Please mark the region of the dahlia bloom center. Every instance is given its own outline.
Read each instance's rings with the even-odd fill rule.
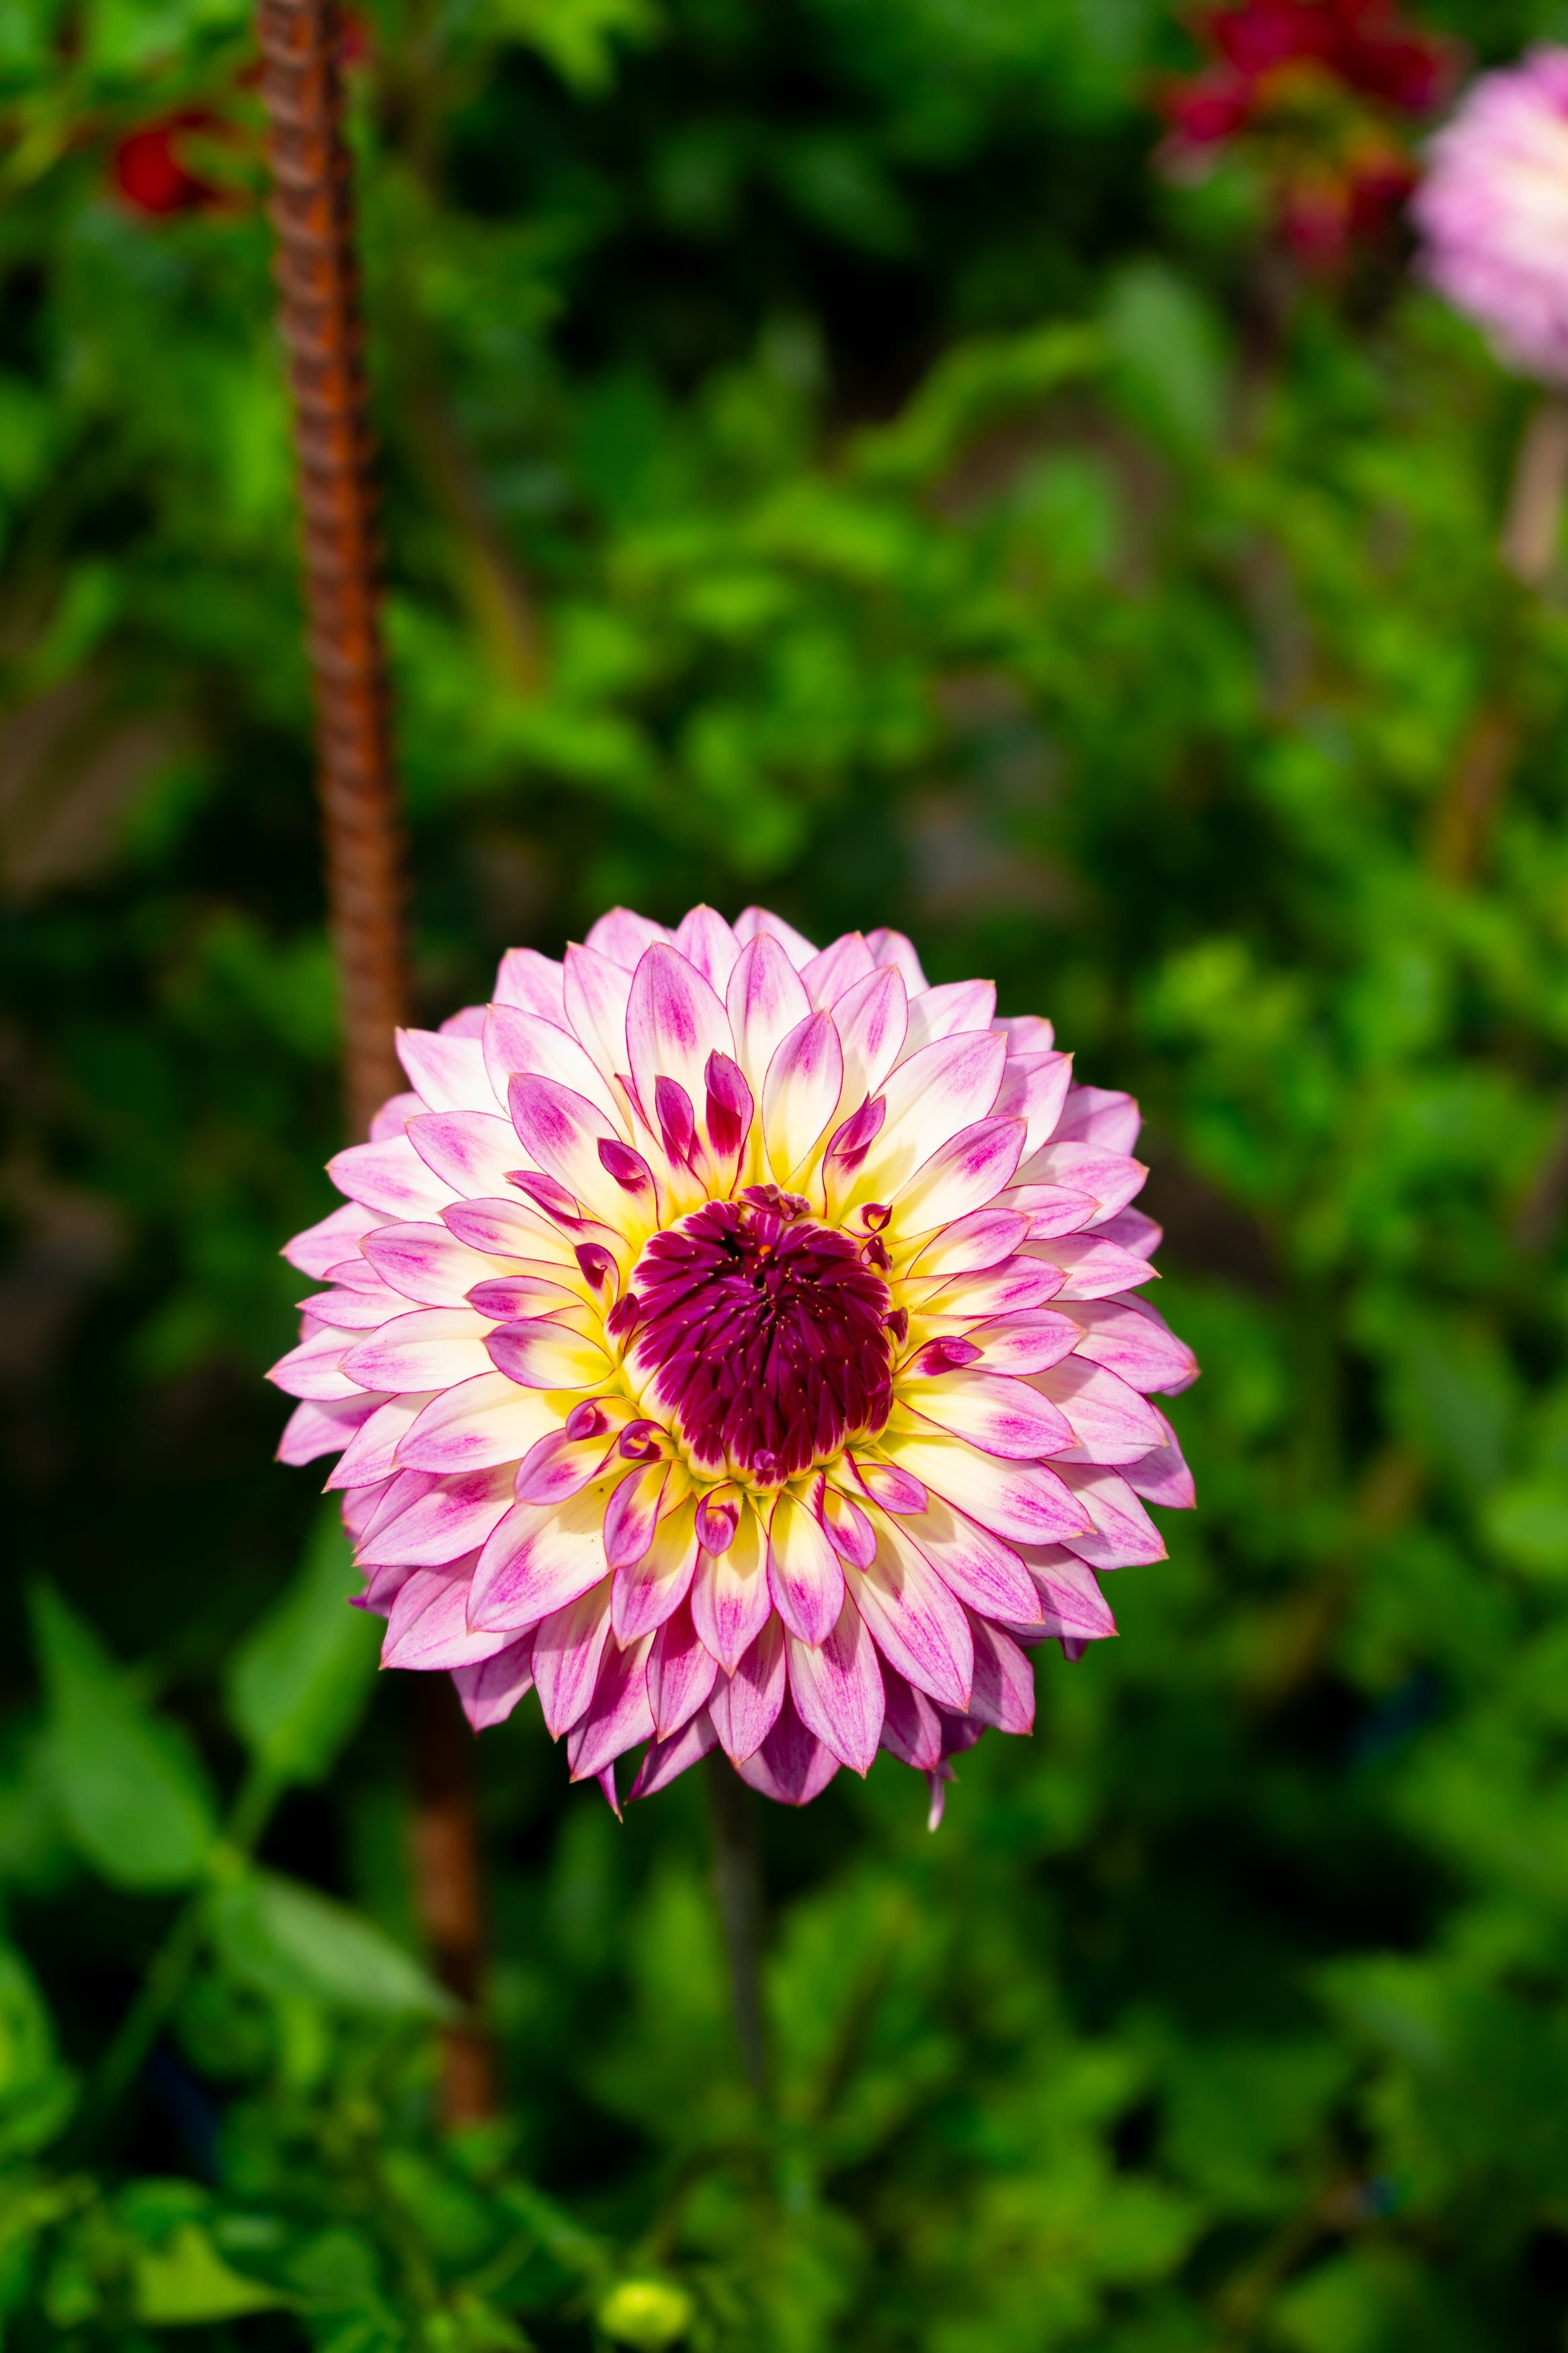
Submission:
[[[856,1239],[808,1218],[806,1201],[760,1185],[738,1201],[712,1201],[648,1240],[620,1310],[634,1324],[633,1370],[650,1376],[649,1398],[669,1412],[694,1463],[706,1471],[725,1468],[759,1488],[771,1487],[837,1457],[850,1438],[880,1432],[893,1409],[892,1344],[898,1319],[876,1262],[887,1255],[873,1231]]]

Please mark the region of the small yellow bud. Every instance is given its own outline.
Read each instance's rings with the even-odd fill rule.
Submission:
[[[607,2295],[598,2307],[598,2324],[613,2340],[638,2348],[638,2353],[659,2353],[686,2336],[693,2317],[692,2300],[684,2289],[668,2282],[647,2278],[622,2280]]]

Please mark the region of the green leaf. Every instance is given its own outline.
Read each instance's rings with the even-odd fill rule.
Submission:
[[[335,1504],[319,1521],[300,1575],[244,1643],[231,1666],[226,1693],[229,1718],[259,1763],[281,1778],[310,1782],[323,1777],[360,1718],[374,1678],[382,1630],[378,1620],[349,1606],[348,1596],[357,1588],[350,1546]]]
[[[75,2105],[75,2078],[59,2063],[49,2013],[25,1963],[14,1950],[0,1946],[0,2158],[29,2153],[47,2145],[63,2126]]]
[[[219,2253],[206,2230],[193,2220],[178,2226],[163,2246],[140,2250],[133,2265],[133,2302],[136,2317],[152,2326],[173,2326],[216,2322],[277,2306],[287,2300],[275,2289],[233,2270]]]
[[[221,1958],[236,1977],[276,1999],[305,2000],[355,2013],[452,2017],[457,2005],[416,1962],[380,1930],[346,1907],[289,1879],[257,1871],[221,1891],[215,1899],[211,1925]]]
[[[67,1829],[83,1859],[111,1883],[139,1890],[174,1889],[198,1878],[216,1835],[216,1820],[205,1777],[185,1738],[141,1704],[91,1629],[49,1587],[39,1585],[31,1596],[35,1637],[47,1692],[46,1769],[52,1794]]]

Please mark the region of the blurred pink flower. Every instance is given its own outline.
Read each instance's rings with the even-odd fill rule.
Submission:
[[[1540,46],[1517,67],[1483,75],[1470,88],[1451,121],[1431,142],[1429,168],[1412,205],[1413,216],[1425,239],[1425,272],[1448,301],[1484,328],[1504,363],[1557,385],[1568,385],[1568,49]]]
[[[1143,1500],[1190,1505],[1192,1482],[1169,1425],[1147,1398],[1195,1378],[1194,1356],[1140,1296],[1159,1229],[1129,1205],[1143,1182],[1131,1098],[1077,1085],[1044,1019],[997,1019],[989,983],[930,986],[900,934],[847,934],[819,953],[779,918],[752,908],[732,927],[700,906],[675,932],[616,910],[559,965],[526,949],[503,958],[492,1004],[399,1039],[410,1086],[331,1167],[347,1203],[288,1246],[290,1261],[330,1288],[304,1301],[303,1339],[270,1377],[300,1400],[279,1450],[291,1463],[331,1453],[372,1609],[387,1616],[386,1664],[451,1672],[476,1728],[501,1720],[531,1687],[576,1778],[598,1777],[614,1804],[616,1759],[647,1743],[632,1794],[649,1793],[719,1744],[753,1788],[799,1805],[845,1766],[864,1774],[880,1746],[930,1776],[934,1823],[952,1757],[991,1726],[1024,1733],[1034,1719],[1030,1646],[1056,1637],[1069,1655],[1115,1630],[1096,1572],[1164,1556]]]

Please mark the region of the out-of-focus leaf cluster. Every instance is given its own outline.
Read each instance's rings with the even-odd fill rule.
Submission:
[[[0,2315],[16,2347],[277,2348],[857,2348],[857,2353],[1546,2353],[1568,2308],[1568,1792],[1563,1763],[1568,1664],[1568,630],[1560,583],[1527,597],[1493,553],[1528,394],[1385,261],[1326,294],[1279,284],[1234,185],[1162,186],[1143,96],[1182,40],[1165,11],[1108,0],[379,0],[353,16],[350,72],[386,506],[389,609],[426,1018],[481,996],[503,945],[559,946],[617,897],[660,914],[763,897],[811,932],[900,921],[940,977],[994,972],[1007,1008],[1050,1011],[1085,1078],[1142,1093],[1171,1314],[1206,1368],[1176,1413],[1202,1499],[1165,1565],[1116,1581],[1121,1641],[1041,1672],[1037,1734],[966,1757],[937,1840],[898,1767],[765,1823],[773,2107],[760,2114],[735,2061],[698,1786],[612,1819],[522,1714],[477,1749],[504,2123],[454,2135],[435,2121],[442,2021],[411,1906],[409,1714],[302,1476],[266,1467],[280,1415],[259,1384],[297,1293],[276,1244],[323,1208],[337,1114],[288,454],[247,12],[222,0],[12,0],[0,23],[0,818],[4,1448],[11,1556],[0,1778]],[[137,213],[121,142],[174,120],[200,203]],[[1440,13],[1484,57],[1552,29],[1544,12],[1455,0]]]

